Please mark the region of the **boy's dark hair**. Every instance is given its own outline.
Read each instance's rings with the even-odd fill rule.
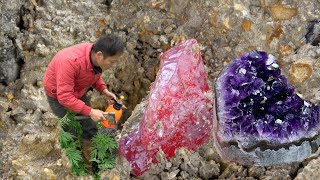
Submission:
[[[92,50],[95,52],[101,51],[105,57],[113,56],[121,53],[124,49],[124,44],[121,39],[117,36],[113,34],[109,34],[101,36],[93,46]]]

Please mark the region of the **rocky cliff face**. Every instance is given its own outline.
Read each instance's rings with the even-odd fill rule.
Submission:
[[[254,49],[263,50],[276,56],[290,81],[294,84],[301,96],[315,103],[320,103],[320,52],[319,48],[320,28],[320,2],[316,0],[309,1],[287,0],[280,1],[270,0],[259,1],[249,0],[242,1],[234,0],[218,1],[162,0],[138,1],[120,0],[92,0],[88,1],[64,0],[16,0],[8,1],[0,0],[1,27],[0,32],[0,150],[0,178],[35,179],[77,179],[70,175],[67,162],[57,142],[57,119],[49,110],[41,83],[44,71],[54,54],[61,49],[76,43],[94,41],[102,34],[112,32],[116,33],[126,42],[127,48],[120,63],[112,69],[104,73],[103,77],[110,90],[127,98],[129,113],[147,95],[150,85],[154,81],[159,65],[159,55],[182,40],[195,37],[202,46],[201,50],[211,85],[222,68],[229,62],[245,52]],[[171,179],[204,178],[254,178],[258,179],[282,177],[286,179],[318,179],[320,176],[318,171],[320,159],[318,153],[303,163],[268,168],[244,167],[233,164],[224,164],[217,156],[211,143],[194,153],[181,149],[174,159],[163,161],[145,176],[146,178]],[[130,178],[124,162],[119,161],[118,168],[107,176]],[[124,126],[124,133],[128,131],[143,111],[143,101]],[[93,106],[104,109],[106,105],[94,91],[91,95]]]

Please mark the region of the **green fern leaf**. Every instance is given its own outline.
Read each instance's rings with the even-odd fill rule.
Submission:
[[[70,147],[65,149],[66,153],[66,154],[68,158],[71,163],[72,166],[79,167],[79,162],[84,161],[82,155],[80,151],[74,147]]]
[[[74,141],[75,137],[75,136],[68,132],[62,131],[60,133],[59,139],[61,146],[61,148],[66,148]]]

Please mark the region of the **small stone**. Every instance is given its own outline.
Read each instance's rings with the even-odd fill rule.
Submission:
[[[175,35],[173,39],[172,38],[170,45],[171,43],[171,46],[177,45],[182,42],[186,40],[186,36],[184,35]]]
[[[319,46],[320,40],[320,20],[313,20],[315,21],[311,21],[308,26],[308,31],[305,37],[306,38],[306,42],[309,43],[314,46]]]
[[[244,177],[243,178],[247,176],[246,173],[246,169],[243,168],[243,166],[240,166],[234,163],[230,163],[232,164],[228,164],[226,168],[225,168],[223,172],[222,171],[218,179],[235,179],[235,177],[237,177],[241,179],[240,177]]]
[[[250,20],[246,19],[245,18],[242,22],[242,29],[247,32],[248,31],[252,30],[251,29],[252,23]]]
[[[8,93],[6,93],[6,95],[7,99],[11,101],[12,100],[14,99],[14,95],[10,92]]]
[[[18,161],[16,160],[12,160],[11,163],[13,166],[17,165],[18,163]]]
[[[202,164],[200,168],[199,169],[199,173],[201,178],[204,179],[209,179],[213,177],[215,178],[219,176],[220,172],[220,165],[215,163],[215,162],[211,160],[212,161],[206,162],[202,162]]]
[[[287,56],[293,52],[293,50],[292,46],[288,45],[280,45],[279,49],[280,53],[284,56]]]
[[[230,29],[231,28],[230,21],[229,17],[225,17],[222,22],[222,23],[226,29]]]
[[[37,87],[43,87],[43,81],[39,80],[36,82]]]
[[[52,172],[54,171],[48,168],[44,168],[43,171],[46,175],[48,177],[45,179],[52,179],[50,180],[55,179],[56,179],[56,176],[54,172]]]
[[[165,167],[167,168],[165,169],[170,169],[172,167],[172,163],[171,162],[167,162]]]
[[[141,179],[150,180],[148,179],[152,180],[150,179],[155,180],[161,180],[161,178],[157,175],[150,174],[146,173],[148,174],[144,174]]]
[[[298,12],[297,8],[294,8],[286,7],[282,4],[279,4],[271,7],[271,12],[274,20],[277,21],[288,20],[292,18],[292,17],[297,15],[298,13]]]
[[[0,100],[0,112],[7,112],[9,108],[9,105],[8,104],[10,103],[3,101]]]
[[[62,159],[58,159],[56,163],[57,166],[62,166]]]
[[[204,157],[204,159],[208,161],[213,160],[219,162],[217,161],[221,161],[221,159],[219,155],[216,150],[212,148],[210,148],[206,149],[206,150],[203,157]]]
[[[45,126],[50,127],[56,127],[58,124],[58,120],[59,122],[57,115],[56,117],[53,113],[47,112],[42,115],[43,123]]]
[[[180,167],[181,169],[189,173],[190,175],[195,176],[197,175],[199,170],[198,167],[193,166],[188,163],[182,163]]]
[[[219,25],[218,20],[219,13],[218,12],[214,12],[209,14],[210,18],[209,16],[210,20],[210,25],[214,27],[218,27],[218,23]]]
[[[279,177],[282,177],[283,180],[291,180],[290,173],[291,165],[283,164],[285,165],[274,166],[270,168],[269,168],[265,171],[265,175],[260,179],[275,179]]]
[[[265,172],[265,168],[264,167],[254,166],[250,168],[248,174],[249,172],[249,176],[251,176],[257,179],[261,179]]]
[[[296,180],[309,180],[313,179],[315,180],[320,179],[320,170],[319,172],[320,166],[320,157],[318,157],[318,158],[311,161],[306,165],[300,173],[299,172],[295,179]]]
[[[167,34],[171,33],[174,28],[174,26],[172,25],[170,25],[168,26],[164,29],[164,32]]]
[[[120,178],[121,180],[120,175],[118,175],[112,174],[114,175],[110,175],[108,179],[113,180],[120,180]]]
[[[180,175],[182,178],[183,179],[188,179],[190,175],[185,171],[181,171],[180,174]]]
[[[180,170],[178,169],[176,170],[175,170],[171,172],[162,172],[160,175],[162,180],[175,180],[178,178],[176,177]]]
[[[14,108],[13,109],[11,113],[12,116],[17,115],[22,115],[26,114],[26,110],[23,108],[19,106]]]
[[[11,163],[13,168],[16,169],[23,169],[25,165],[26,165],[28,161],[26,160],[24,159],[26,158],[18,158],[11,161]]]
[[[163,0],[152,0],[151,2],[151,6],[156,9],[162,9],[162,10],[166,9],[166,2]]]
[[[289,71],[291,80],[295,83],[302,83],[308,79],[313,73],[313,70],[311,62],[306,61],[302,60],[298,61],[297,61],[291,65],[291,67]]]

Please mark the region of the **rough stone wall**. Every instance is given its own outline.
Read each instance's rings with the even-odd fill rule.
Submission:
[[[21,59],[17,55],[18,50],[15,43],[15,39],[16,39],[20,30],[18,25],[21,22],[20,9],[24,1],[17,1],[6,3],[2,0],[1,1],[1,17],[0,46],[1,46],[0,53],[0,83],[6,83],[14,81],[18,77],[20,68],[18,64]]]
[[[54,54],[62,48],[81,42],[95,41],[102,33],[115,32],[126,42],[127,48],[120,63],[112,69],[103,74],[103,78],[109,86],[109,90],[126,97],[129,113],[147,95],[150,85],[154,80],[159,64],[159,54],[186,38],[196,38],[202,46],[202,51],[211,85],[224,65],[248,50],[257,49],[266,51],[275,55],[279,60],[286,74],[302,96],[316,103],[320,103],[319,74],[320,61],[319,40],[320,1],[316,0],[309,1],[289,0],[265,0],[261,1],[249,0],[232,0],[216,1],[200,0],[196,1],[186,0],[84,0],[14,0],[8,1],[0,0],[0,104],[0,178],[35,179],[74,179],[67,168],[68,164],[57,143],[57,120],[49,111],[41,85],[41,80],[46,67]],[[319,158],[299,164],[297,168],[290,166],[284,168],[248,168],[232,164],[227,166],[217,159],[213,159],[196,152],[195,159],[202,159],[196,166],[178,164],[170,166],[173,160],[166,161],[169,165],[156,169],[158,173],[150,175],[163,179],[201,177],[238,178],[251,177],[260,179],[267,175],[292,179],[299,173],[297,178],[319,176],[315,174]],[[106,105],[97,93],[92,92],[93,105],[103,109]],[[136,122],[139,116],[132,116],[130,121]],[[180,154],[187,154],[192,153],[181,150]],[[115,177],[119,177],[122,172],[115,173]],[[128,177],[128,173],[122,173],[124,177]],[[139,109],[143,111],[143,102]],[[125,125],[125,130],[131,129]]]

